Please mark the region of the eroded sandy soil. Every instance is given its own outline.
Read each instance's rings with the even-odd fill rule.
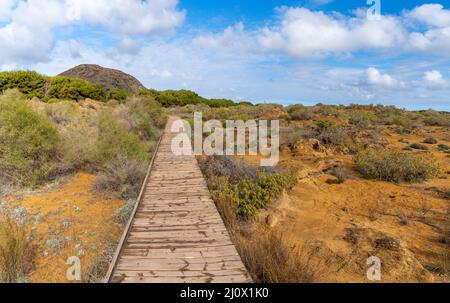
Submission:
[[[382,262],[382,282],[436,282],[449,280],[443,271],[450,252],[448,245],[443,243],[444,231],[449,222],[448,211],[450,203],[439,194],[439,190],[450,190],[450,158],[435,145],[429,145],[430,151],[410,151],[428,157],[434,157],[440,164],[442,171],[439,178],[420,184],[398,184],[362,179],[353,168],[351,156],[339,154],[306,141],[300,142],[297,150],[283,149],[281,164],[296,168],[300,179],[299,184],[266,212],[261,215],[260,220],[267,220],[268,215],[272,226],[294,245],[305,245],[319,247],[315,257],[327,260],[328,265],[320,280],[328,282],[367,282],[367,257],[378,256]],[[427,128],[408,135],[399,135],[387,129],[388,149],[399,150],[411,143],[422,143],[424,138],[433,137],[443,144],[450,145],[448,129],[442,128]],[[327,180],[336,179],[326,171],[335,166],[344,167],[349,175],[349,179],[342,184],[328,184]]]

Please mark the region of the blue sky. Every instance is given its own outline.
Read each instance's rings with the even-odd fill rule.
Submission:
[[[263,1],[241,0],[212,1],[202,0],[27,0],[0,0],[0,70],[31,69],[50,75],[55,75],[75,65],[86,63],[94,63],[123,70],[136,76],[148,87],[159,89],[192,89],[207,97],[220,97],[257,102],[297,103],[312,104],[317,102],[339,104],[359,103],[366,104],[386,104],[413,109],[433,108],[450,111],[450,1],[380,0],[381,14],[371,19],[366,13],[371,6],[364,0],[341,0]]]

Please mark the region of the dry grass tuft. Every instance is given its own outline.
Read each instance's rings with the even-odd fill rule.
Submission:
[[[262,283],[310,283],[319,282],[320,278],[327,272],[327,261],[315,257],[318,247],[313,247],[305,244],[299,247],[290,247],[284,239],[282,235],[270,230],[260,227],[259,226],[250,239],[242,237],[238,237],[236,243],[243,261],[255,282]]]
[[[29,231],[26,227],[20,226],[8,218],[2,217],[0,220],[0,281],[8,283],[22,282],[26,281],[29,273],[33,268],[35,256],[35,248],[32,243]]]

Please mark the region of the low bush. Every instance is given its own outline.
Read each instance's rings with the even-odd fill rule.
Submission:
[[[160,129],[163,128],[166,122],[166,116],[163,111],[161,105],[152,98],[132,98],[128,100],[123,104],[115,109],[114,114],[125,127],[128,131],[137,135],[143,140],[149,141],[150,140],[158,140],[160,133]]]
[[[46,97],[51,98],[63,99],[76,100],[81,100],[87,98],[98,100],[105,101],[107,96],[104,90],[101,86],[93,84],[84,80],[80,79],[63,76],[58,76],[49,79],[50,87],[47,92]]]
[[[450,150],[450,147],[448,145],[444,144],[439,144],[438,147],[439,149],[444,151],[449,150]]]
[[[242,159],[236,160],[231,157],[225,156],[212,156],[204,158],[200,161],[200,165],[204,174],[205,174],[208,180],[216,181],[216,178],[221,177],[225,177],[232,183],[236,183],[243,179],[254,180],[258,179],[258,171],[270,172],[274,172],[274,170],[270,168],[262,168],[249,164]]]
[[[345,168],[341,167],[337,166],[339,167],[335,167],[330,170],[329,173],[335,177],[337,178],[333,180],[334,179],[327,180],[327,183],[330,184],[341,184],[345,182],[347,180],[351,178],[351,176],[347,170]]]
[[[397,108],[393,106],[380,106],[375,107],[375,114],[377,117],[379,123],[385,125],[396,125],[400,126],[404,128],[411,128],[413,123],[412,118],[403,110]]]
[[[436,144],[439,142],[434,138],[426,138],[424,141],[425,144]]]
[[[32,242],[30,234],[27,228],[20,226],[10,219],[1,216],[0,221],[0,282],[10,283],[25,282],[30,271],[33,269],[35,256],[35,247]]]
[[[61,145],[61,138],[56,127],[44,117],[33,110],[27,102],[19,100],[17,101],[0,101],[0,181],[6,183],[25,186],[33,186],[40,185],[51,176],[55,160],[59,157]]]
[[[124,91],[120,89],[114,88],[116,89],[111,89],[106,92],[107,100],[116,100],[120,102],[122,102],[126,100],[128,96],[128,94]]]
[[[370,150],[366,150],[359,153],[355,156],[354,161],[356,168],[365,178],[381,180],[398,183],[401,182],[423,182],[438,175],[439,171],[439,166],[431,161],[414,155],[397,152]]]
[[[111,114],[104,114],[99,117],[98,126],[98,137],[99,137],[97,145],[98,149],[98,160],[100,164],[104,164],[107,166],[114,163],[119,159],[124,158],[131,160],[144,161],[148,159],[148,154],[143,143],[138,136],[127,131]]]
[[[446,127],[450,126],[450,114],[446,113],[442,113],[430,110],[420,113],[422,114],[424,123],[429,126],[446,126]]]
[[[305,245],[298,247],[292,247],[285,241],[281,235],[269,230],[258,230],[251,239],[239,238],[237,245],[244,263],[251,274],[254,281],[258,283],[309,283],[318,282],[322,276],[328,271],[327,266],[327,260],[320,260],[316,255],[318,250],[313,247]]]
[[[190,90],[172,90],[160,91],[149,89],[147,89],[140,93],[144,96],[151,96],[163,106],[166,107],[170,107],[202,104],[207,105],[210,107],[216,108],[236,106],[237,104],[231,100],[227,99],[207,99]],[[245,105],[248,106],[247,102]]]
[[[47,77],[39,74],[33,71],[13,71],[9,72],[0,72],[0,92],[4,92],[9,89],[17,89],[28,97],[30,98],[35,97],[43,98],[46,94],[46,89]]]
[[[354,112],[350,112],[349,122],[357,127],[362,129],[367,128],[377,122],[377,117],[373,112],[365,111],[352,111]]]
[[[317,121],[315,126],[310,134],[315,138],[322,142],[323,144],[333,146],[342,147],[349,146],[353,144],[353,130],[350,128],[325,121]]]
[[[413,145],[412,143],[409,147],[413,149],[420,150],[429,150],[429,149],[426,145],[415,143]]]
[[[132,215],[132,214],[137,202],[135,199],[129,199],[126,204],[115,213],[114,216],[115,221],[122,225],[125,225],[129,220]]]
[[[218,188],[212,191],[212,195],[215,200],[222,200],[228,203],[236,205],[238,214],[241,218],[248,219],[254,217],[258,212],[260,210],[266,207],[272,201],[280,196],[285,189],[290,189],[295,185],[297,181],[295,177],[276,173],[272,174],[258,172],[258,178],[255,180],[244,179],[234,184],[230,183],[225,177],[220,178],[219,181]]]
[[[136,199],[146,174],[147,163],[139,161],[124,158],[120,158],[102,168],[94,184],[94,189],[110,194],[117,198],[126,199]]]
[[[312,109],[302,106],[295,106],[297,107],[289,108],[288,111],[292,120],[300,120],[298,121],[307,120],[312,120],[316,115]]]
[[[59,101],[61,102],[47,104],[44,108],[44,112],[47,117],[53,122],[57,124],[66,125],[76,122],[75,120],[80,116],[79,110],[77,105],[73,102],[69,101]]]
[[[84,120],[79,120],[78,123],[74,123],[67,126],[67,128],[63,130],[64,137],[61,160],[58,164],[58,169],[61,174],[80,170],[91,171],[95,171],[98,166],[98,149],[97,145],[98,141],[98,133],[97,128],[91,126]]]
[[[79,99],[89,98],[104,101],[108,98],[116,98],[119,100],[124,100],[126,96],[121,91],[113,90],[107,93],[102,87],[91,83],[81,79],[63,76],[49,77],[30,71],[15,71],[11,72],[0,72],[0,91],[4,92],[9,89],[17,89],[29,98],[37,97],[42,100],[48,101],[58,99],[81,100]]]
[[[256,215],[258,211],[280,196],[284,190],[290,189],[297,183],[297,178],[289,172],[278,172],[274,169],[262,169],[258,167],[250,165],[243,161],[238,161],[228,157],[219,157],[217,156],[204,159],[200,159],[200,166],[208,181],[208,185],[212,192],[213,199],[219,204],[225,204],[232,205],[239,217],[244,219],[248,219]]]

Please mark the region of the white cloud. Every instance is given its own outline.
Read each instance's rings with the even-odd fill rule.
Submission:
[[[85,20],[92,24],[98,24],[106,27],[116,32],[121,32],[131,34],[146,35],[156,31],[170,31],[181,24],[185,18],[185,12],[177,10],[178,0],[153,0],[149,1],[133,0],[128,0],[125,5],[124,0],[66,0],[66,6],[69,7],[70,2],[75,3],[74,9],[78,12],[79,20]]]
[[[5,21],[7,21],[10,17],[13,6],[16,4],[17,0],[0,0],[0,22]]]
[[[407,17],[416,21],[429,25],[437,27],[443,27],[450,26],[450,10],[444,9],[443,5],[439,4],[425,4],[415,8],[411,11],[406,13]]]
[[[431,70],[433,71],[429,71],[425,72],[424,76],[424,80],[427,86],[434,88],[440,88],[445,87],[449,84],[448,80],[444,78],[441,72],[437,70]]]
[[[193,39],[194,44],[203,47],[215,48],[224,50],[235,51],[246,51],[254,49],[254,43],[252,42],[252,38],[251,33],[245,31],[244,25],[241,21],[233,26],[227,27],[222,33],[216,34],[210,34],[197,37]]]
[[[366,49],[377,49],[390,48],[401,43],[405,38],[405,34],[401,25],[396,18],[387,16],[382,16],[380,21],[371,21],[364,17],[360,16],[352,18],[348,18],[311,11],[305,8],[281,8],[281,20],[279,25],[265,28],[259,38],[259,42],[265,49],[270,50],[283,51],[295,57],[312,57],[323,56],[332,53],[336,53],[351,52]]]
[[[185,20],[185,12],[177,9],[178,0],[153,0],[149,1],[129,0],[125,4],[123,0],[27,0],[21,0],[13,10],[5,10],[1,17],[10,21],[0,29],[0,60],[34,60],[45,61],[53,45],[54,40],[53,31],[58,28],[71,25],[76,26],[86,24],[105,28],[114,34],[147,35],[157,32],[170,32]],[[5,0],[1,0],[4,7],[12,7]]]
[[[366,70],[367,82],[369,85],[381,87],[386,88],[393,88],[401,86],[405,85],[404,84],[404,83],[397,80],[388,74],[382,74],[378,69],[371,67]]]
[[[405,18],[413,23],[418,23],[427,27],[423,32],[412,32],[409,36],[409,44],[411,48],[424,52],[440,54],[441,55],[448,56],[450,52],[450,10],[446,10],[441,4],[425,4],[420,6],[405,14]]]

